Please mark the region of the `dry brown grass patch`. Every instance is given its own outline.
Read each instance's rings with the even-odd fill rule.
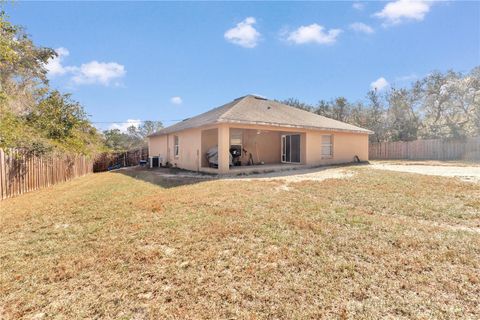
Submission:
[[[479,186],[448,179],[356,168],[356,174],[348,179],[336,180],[292,182],[282,190],[283,181],[204,181],[183,185],[177,180],[175,186],[157,179],[149,182],[119,174],[97,174],[1,203],[0,224],[0,309],[6,319],[27,318],[40,314],[48,318],[101,318],[114,319],[183,318],[188,319],[235,318],[248,319],[271,318],[287,319],[296,318],[477,318],[480,314],[478,299],[480,292],[480,234],[472,231],[480,222]]]

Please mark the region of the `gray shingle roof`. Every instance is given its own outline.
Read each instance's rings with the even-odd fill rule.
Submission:
[[[160,130],[149,136],[157,136],[187,129],[195,128],[207,125],[223,123],[253,124],[297,128],[321,129],[325,130],[367,133],[373,133],[372,131],[322,116],[277,102],[252,95],[248,95],[237,99],[224,105],[180,122]]]

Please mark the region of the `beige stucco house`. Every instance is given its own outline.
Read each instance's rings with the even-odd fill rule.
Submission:
[[[345,163],[368,160],[368,136],[372,131],[328,118],[260,97],[249,95],[237,99],[224,105],[183,121],[154,133],[148,137],[149,157],[158,157],[162,165],[170,164],[177,167],[195,171],[226,173],[263,167],[274,168],[283,168],[287,166],[310,166]],[[206,155],[212,155],[212,150],[216,157],[214,161]]]

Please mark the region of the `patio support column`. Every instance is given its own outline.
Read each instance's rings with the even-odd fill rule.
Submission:
[[[222,124],[218,128],[218,169],[219,173],[228,173],[229,169],[230,158],[229,154],[230,142],[230,136],[229,129],[228,125]]]

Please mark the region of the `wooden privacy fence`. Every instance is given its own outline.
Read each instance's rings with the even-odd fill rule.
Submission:
[[[124,152],[112,152],[100,154],[96,159],[93,168],[94,172],[101,172],[106,171],[112,168],[126,167],[131,166],[135,166],[139,164],[141,160],[148,160],[148,149],[147,147],[139,149],[131,150]]]
[[[369,148],[369,158],[372,160],[378,160],[383,159],[387,160],[394,159],[423,160],[457,160],[480,161],[480,137],[468,138],[462,140],[440,139],[423,140],[390,142],[370,143]]]
[[[6,152],[0,148],[0,200],[16,196],[30,191],[39,189],[72,179],[93,172],[93,160],[83,155],[74,155],[60,154],[45,156],[37,156],[29,152],[13,149]]]

